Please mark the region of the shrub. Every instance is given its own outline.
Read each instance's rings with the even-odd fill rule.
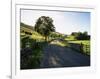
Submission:
[[[27,69],[38,68],[40,65],[40,61],[42,57],[42,51],[43,43],[39,42],[37,42],[37,41],[32,39],[28,37],[26,37],[21,40],[22,45],[21,52],[21,69]]]

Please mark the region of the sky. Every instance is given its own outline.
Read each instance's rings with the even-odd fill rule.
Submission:
[[[87,31],[90,36],[90,12],[82,12],[68,11],[48,11],[44,10],[46,11],[42,10],[30,10],[26,9],[25,11],[25,9],[21,9],[21,16],[20,14],[21,18],[20,16],[21,22],[22,22],[29,25],[34,26],[38,18],[42,16],[48,16],[53,19],[53,23],[56,29],[56,31],[64,34],[71,34],[73,32],[82,32]]]

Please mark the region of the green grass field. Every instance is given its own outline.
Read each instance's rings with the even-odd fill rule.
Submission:
[[[90,55],[90,40],[76,40],[72,41],[69,41],[69,43],[82,44],[83,46],[83,52],[87,54],[88,55]]]
[[[81,43],[85,45],[90,45],[90,40],[75,40],[71,41],[68,42],[72,43],[81,44]]]
[[[63,47],[64,47],[69,45],[67,41],[54,41],[50,43],[53,44]]]
[[[70,35],[66,37],[65,40],[70,41],[71,40],[75,40],[75,37],[71,35]]]
[[[36,40],[39,41],[43,41],[44,39],[44,37],[38,33],[34,31],[31,36],[31,38]]]

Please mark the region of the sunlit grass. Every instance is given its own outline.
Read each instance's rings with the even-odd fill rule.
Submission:
[[[76,40],[74,41],[69,41],[69,43],[82,44],[83,46],[83,51],[88,55],[90,55],[90,40]],[[86,48],[86,46],[87,46],[87,47]]]
[[[32,34],[31,38],[37,40],[43,40],[45,38],[43,36],[35,34]]]
[[[20,30],[23,30],[27,32],[32,32],[33,30],[22,26],[21,25]]]
[[[59,40],[55,41],[57,40],[54,41],[50,43],[53,44],[64,47],[67,46],[68,46],[68,42],[64,41],[57,41]]]
[[[75,36],[70,35],[66,37],[65,40],[69,41],[70,40],[75,40]]]
[[[90,40],[76,40],[72,41],[68,41],[71,43],[81,44],[81,43],[85,45],[90,45]]]

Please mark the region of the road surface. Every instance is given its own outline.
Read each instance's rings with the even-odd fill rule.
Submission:
[[[41,65],[40,63],[41,68],[48,68],[63,67],[73,67],[86,66],[90,66],[90,57],[82,54],[73,50],[72,49],[67,47],[63,47],[51,44],[49,44],[44,48],[43,53],[44,51],[43,55],[43,59],[41,61]]]

